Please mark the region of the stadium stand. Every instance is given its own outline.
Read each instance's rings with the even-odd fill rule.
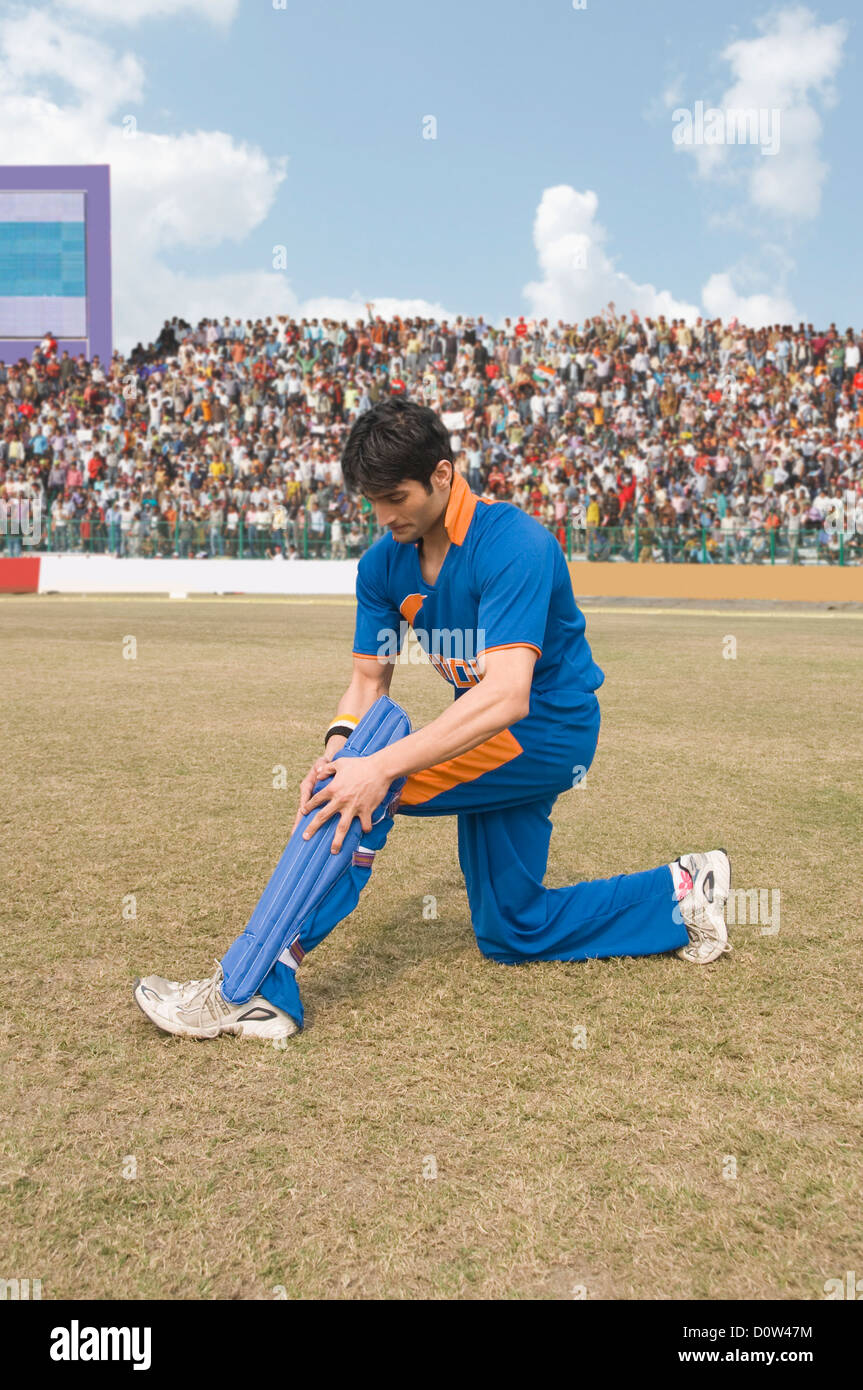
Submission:
[[[643,320],[608,310],[578,325],[516,320],[384,318],[370,307],[355,323],[271,317],[256,321],[166,321],[157,340],[107,364],[62,354],[48,332],[30,360],[0,366],[0,553],[98,552],[124,556],[347,558],[358,556],[377,536],[370,503],[345,495],[338,463],[352,420],[387,394],[404,394],[439,411],[450,431],[456,467],[478,495],[522,506],[555,533],[570,559],[860,564],[863,547],[863,376],[860,332],[781,326],[756,331],[738,323]],[[35,512],[41,516],[38,545],[25,523]]]

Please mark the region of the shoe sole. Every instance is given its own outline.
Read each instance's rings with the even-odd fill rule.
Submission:
[[[724,918],[724,908],[731,890],[732,870],[730,857],[725,849],[719,849],[718,852],[725,856],[728,869],[728,875],[727,886],[722,898],[723,920]]]
[[[685,954],[689,947],[678,948],[674,953],[678,958],[692,964],[705,965],[714,963],[723,956],[732,952],[733,948],[728,938],[727,927],[726,923],[726,939],[721,949],[707,959],[702,959]],[[725,848],[719,847],[718,852],[725,857],[728,868],[728,876],[727,887],[721,897],[722,918],[724,922],[724,908],[731,890],[732,874],[731,860]]]

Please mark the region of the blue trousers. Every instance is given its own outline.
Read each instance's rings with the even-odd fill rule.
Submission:
[[[477,946],[486,957],[509,965],[541,960],[576,960],[665,953],[689,942],[678,910],[669,866],[551,889],[544,886],[552,825],[549,815],[558,796],[582,779],[593,761],[599,730],[599,706],[595,695],[585,696],[583,714],[557,727],[529,718],[477,749],[409,779],[395,815],[456,815],[458,822],[458,849]],[[296,978],[297,965],[355,906],[371,874],[374,855],[384,847],[395,820],[391,814],[361,838],[360,853],[310,916],[290,950],[277,954],[259,992],[302,1025],[303,1009]]]

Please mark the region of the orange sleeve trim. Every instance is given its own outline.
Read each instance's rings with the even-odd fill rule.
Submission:
[[[460,784],[471,782],[483,774],[505,764],[520,755],[523,750],[521,745],[510,730],[504,730],[465,753],[409,777],[400,798],[400,804],[411,806],[422,804]]]
[[[352,656],[355,658],[380,662],[387,662],[392,659],[387,657],[381,658],[376,655],[373,655],[356,652],[352,652]]]
[[[524,642],[522,643],[515,643],[501,644],[494,646],[484,648],[477,652],[477,657],[487,652],[516,648],[527,648],[536,651],[538,657],[542,656],[542,649],[531,643]]]

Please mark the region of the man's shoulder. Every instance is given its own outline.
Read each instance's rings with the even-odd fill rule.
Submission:
[[[479,502],[477,510],[477,537],[485,546],[504,542],[508,545],[526,545],[533,548],[555,543],[553,536],[536,518],[514,504],[502,500],[492,503]]]
[[[407,548],[395,541],[391,533],[387,532],[375,541],[360,557],[358,563],[358,572],[365,579],[389,574],[398,558],[398,552]]]

